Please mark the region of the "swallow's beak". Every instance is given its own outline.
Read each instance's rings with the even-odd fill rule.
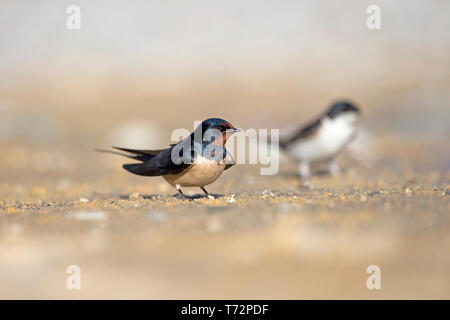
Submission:
[[[240,132],[243,131],[237,128],[234,128],[234,127],[230,130],[234,133],[236,132]]]

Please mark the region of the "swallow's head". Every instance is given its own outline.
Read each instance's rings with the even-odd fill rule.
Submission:
[[[225,120],[218,118],[209,118],[211,119],[204,120],[201,125],[202,125],[202,129],[205,133],[206,130],[213,129],[217,130],[221,132],[226,132],[227,130],[235,132],[238,131],[231,123]]]
[[[221,140],[223,144],[227,141],[225,140],[234,133],[240,131],[240,130],[236,128],[229,122],[225,120],[218,118],[211,118],[206,120],[205,120],[196,128],[195,132],[201,132],[201,136],[204,141],[209,141],[219,143],[219,140]],[[216,139],[220,137],[223,139]]]
[[[326,114],[329,118],[333,119],[343,114],[353,114],[357,115],[360,112],[358,107],[348,101],[342,100],[343,101],[338,101],[332,104]]]
[[[343,124],[348,126],[355,127],[360,117],[360,112],[358,107],[351,103],[347,101],[338,101],[333,103],[326,113],[325,117],[333,121],[338,121]]]

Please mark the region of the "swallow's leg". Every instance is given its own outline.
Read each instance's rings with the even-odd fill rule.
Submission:
[[[335,159],[332,159],[332,160],[328,162],[328,171],[331,175],[335,175],[340,173],[340,169],[338,164]]]
[[[300,177],[303,178],[307,178],[311,177],[311,175],[310,164],[307,162],[303,162],[303,161],[299,163],[299,167],[298,168]]]
[[[182,193],[181,186],[177,184],[175,186],[178,192],[178,195],[176,195],[180,197],[178,198],[185,199],[186,197],[183,192]]]
[[[206,190],[204,186],[200,187],[202,191],[207,195],[205,196],[209,196],[210,195],[207,190]]]

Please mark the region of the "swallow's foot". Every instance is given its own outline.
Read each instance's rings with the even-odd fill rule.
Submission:
[[[178,193],[175,195],[173,196],[178,199],[183,200],[187,199],[187,197],[183,194]]]
[[[340,168],[336,161],[333,160],[328,163],[328,172],[332,175],[336,175],[340,173]]]
[[[310,164],[305,162],[301,162],[299,165],[299,169],[298,167],[300,177],[303,178],[310,178],[311,176]]]
[[[180,185],[176,184],[175,186],[178,192],[178,194],[174,196],[177,198],[180,199],[188,199],[186,195],[182,192],[181,187]]]
[[[210,195],[206,189],[204,188],[206,187],[201,186],[203,187],[200,187],[203,192],[204,192],[207,197],[211,196]]]

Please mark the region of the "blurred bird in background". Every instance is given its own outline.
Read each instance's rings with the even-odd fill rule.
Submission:
[[[335,158],[355,136],[357,131],[357,124],[360,117],[360,112],[358,107],[347,101],[337,101],[323,114],[313,121],[298,130],[290,136],[280,141],[280,147],[286,151],[290,156],[299,162],[299,173],[300,177],[307,178],[311,176],[311,171],[310,167],[312,163],[323,162],[327,164],[328,172],[332,174],[337,174],[340,170]]]

